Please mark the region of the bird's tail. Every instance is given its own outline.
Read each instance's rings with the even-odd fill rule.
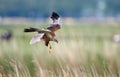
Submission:
[[[38,29],[36,28],[29,27],[31,28],[26,28],[25,27],[24,32],[34,32],[38,31]]]

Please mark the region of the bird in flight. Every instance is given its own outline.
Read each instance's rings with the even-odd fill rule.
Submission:
[[[45,43],[45,46],[49,47],[48,46],[50,41],[53,41],[58,43],[58,40],[57,40],[55,32],[61,28],[61,26],[59,22],[60,22],[60,17],[56,12],[52,12],[52,14],[50,18],[52,19],[53,23],[51,24],[46,28],[42,29],[35,28],[29,27],[31,28],[26,28],[25,27],[24,32],[35,32],[39,33],[37,34],[30,40],[30,44],[34,44],[41,41],[42,39]]]

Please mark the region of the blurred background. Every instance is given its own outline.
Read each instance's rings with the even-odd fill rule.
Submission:
[[[119,10],[120,5],[119,0],[89,0],[64,0],[60,1],[54,0],[46,1],[48,0],[10,0],[12,1],[5,0],[1,0],[0,3],[0,13],[1,17],[21,17],[38,18],[47,18],[51,12],[52,11],[56,11],[60,13],[62,17],[71,17],[75,18],[86,17],[98,17],[96,18],[103,17],[107,17],[109,16],[118,17],[120,16],[119,12],[120,14],[120,8]]]
[[[116,21],[120,21],[120,8],[119,10],[120,5],[119,0],[86,0],[64,0],[60,1],[54,0],[46,1],[48,0],[10,0],[12,1],[5,0],[1,0],[0,3],[0,22],[1,24],[10,23],[15,23],[19,24],[24,23],[28,23],[23,21],[26,21],[33,22],[38,24],[43,21],[49,17],[52,11],[58,12],[63,18],[68,19],[65,21],[74,20],[72,19],[83,20],[101,20],[105,21],[107,20]],[[30,21],[31,20],[33,21]]]
[[[0,0],[0,77],[119,77],[120,75],[120,60],[119,62],[120,54],[120,4],[119,0]],[[24,28],[32,27],[39,28],[44,28],[48,26],[52,21],[50,20],[50,16],[53,11],[57,12],[61,17],[61,22],[62,28],[58,31],[56,33],[59,43],[49,42],[53,46],[50,54],[48,48],[44,46],[44,42],[42,41],[34,45],[30,45],[29,42],[36,33],[24,33]]]
[[[106,19],[106,18],[110,19],[114,19],[114,18],[120,21],[120,8],[119,10],[120,5],[119,0],[88,0],[72,0],[68,1],[68,0],[63,1],[65,0],[60,1],[54,0],[49,1],[45,0],[10,0],[12,1],[5,0],[1,0],[0,3],[0,21],[2,24],[2,20],[5,20],[5,18],[14,18],[16,20],[15,18],[29,18],[35,20],[40,19],[44,19],[48,18],[52,11],[55,11],[59,13],[62,17],[66,18],[70,17],[69,18],[81,19],[86,18],[91,18],[95,20],[97,19],[102,20]]]

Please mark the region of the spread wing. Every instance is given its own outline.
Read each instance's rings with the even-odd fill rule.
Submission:
[[[46,28],[52,32],[54,32],[61,28],[60,21],[60,17],[57,13],[53,12],[50,18],[54,21],[52,22],[54,23],[50,24],[50,26]]]
[[[50,18],[53,20],[53,24],[59,24],[60,18],[60,16],[55,12],[53,12]]]
[[[38,33],[51,33],[51,31],[47,29],[42,29],[38,30]]]
[[[60,17],[56,12],[52,12],[52,14],[50,18],[53,20],[56,19],[56,20]]]
[[[42,34],[37,34],[30,40],[30,44],[34,44],[40,41],[41,41],[41,40],[44,35],[44,33],[40,33]]]
[[[32,32],[45,33],[50,33],[51,31],[47,29],[40,29],[29,27],[31,28],[26,28],[25,27],[24,32]]]

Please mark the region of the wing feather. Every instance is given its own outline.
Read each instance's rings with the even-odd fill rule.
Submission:
[[[30,44],[34,44],[42,40],[40,39],[43,37],[44,33],[40,33],[42,34],[37,34],[30,40]]]
[[[51,33],[51,31],[47,29],[41,29],[37,32],[40,33]]]

